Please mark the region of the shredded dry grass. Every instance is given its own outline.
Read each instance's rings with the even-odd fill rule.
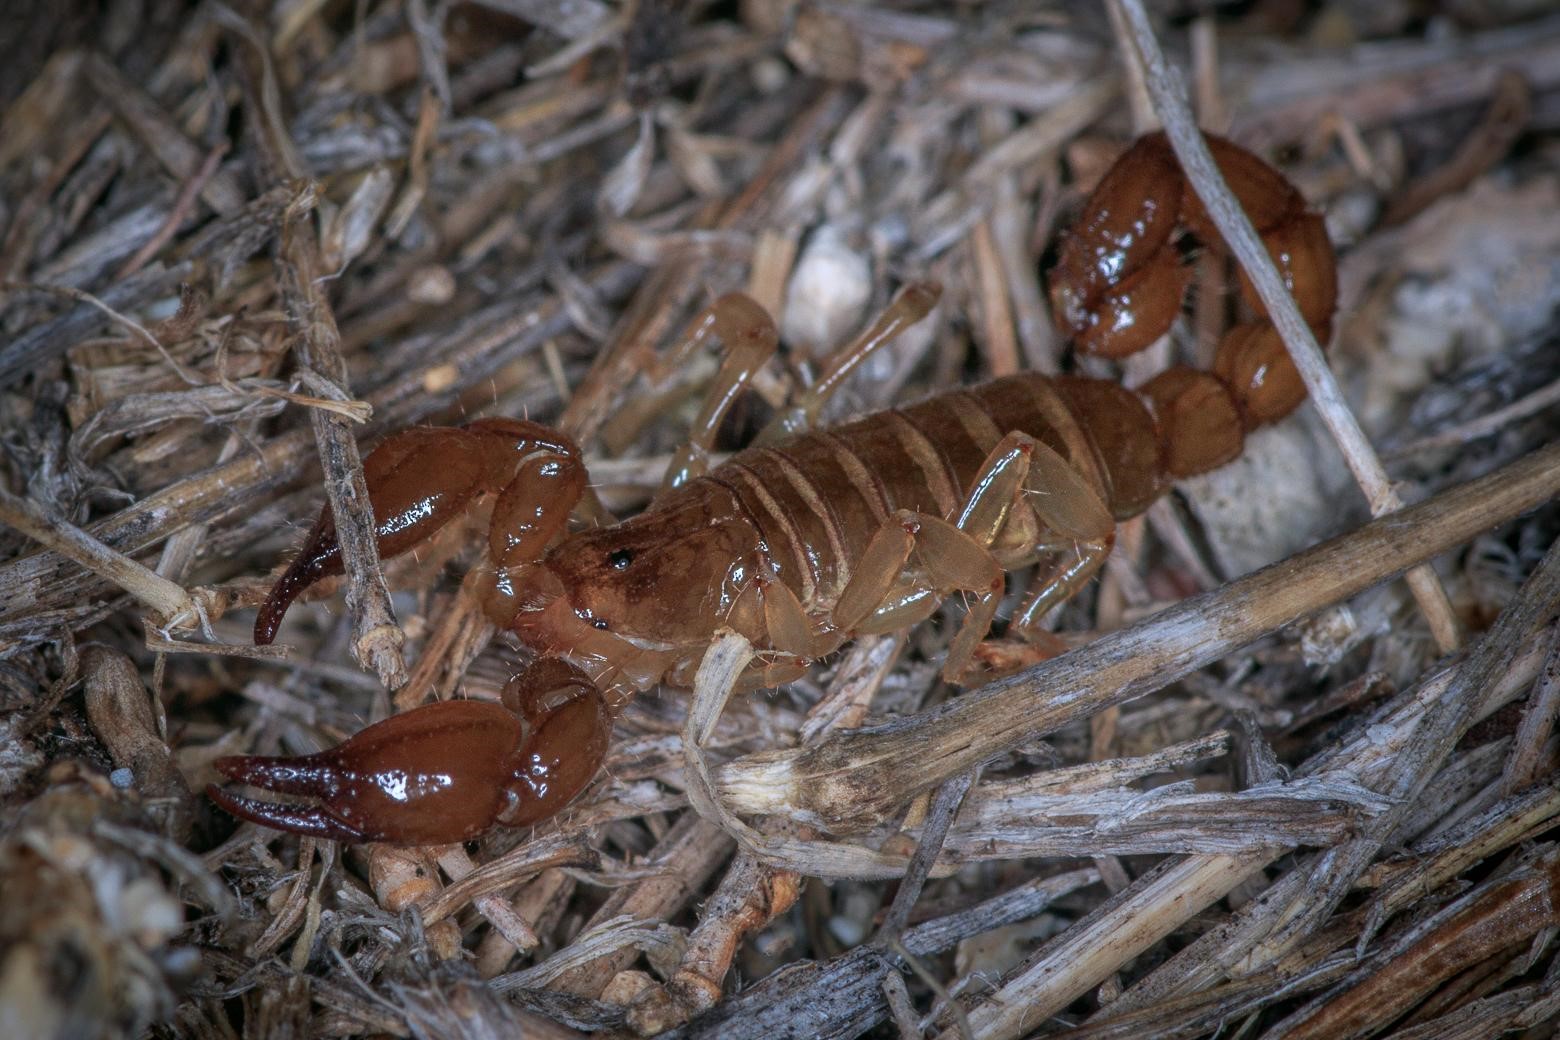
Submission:
[[[1549,1037],[1560,1020],[1559,548],[1560,20],[1511,5],[1325,6],[1094,5],[483,0],[479,2],[48,4],[31,0],[0,19],[0,1017],[7,1035],[223,1037],[675,1035],[681,1037]],[[446,849],[349,848],[234,823],[200,795],[222,754],[314,750],[430,697],[493,697],[526,657],[484,624],[460,586],[483,540],[459,531],[414,559],[378,560],[359,453],[404,425],[516,414],[558,425],[586,446],[597,493],[620,516],[644,506],[683,439],[716,358],[667,358],[689,316],[720,293],[741,288],[777,314],[786,340],[722,433],[738,448],[907,280],[944,283],[939,310],[855,377],[838,416],[1024,368],[1144,378],[1173,358],[1202,359],[1238,304],[1230,265],[1202,256],[1198,295],[1172,337],[1113,372],[1071,356],[1050,318],[1042,273],[1091,184],[1133,134],[1162,123],[1307,373],[1314,403],[1121,529],[1105,577],[1050,619],[1071,652],[970,692],[936,677],[961,604],[909,632],[863,639],[777,693],[731,698],[750,646],[716,639],[694,689],[641,696],[618,722],[603,776],[557,820]],[[1342,255],[1340,320],[1325,362],[1197,148],[1194,118],[1275,160],[1327,218]],[[338,518],[349,575],[290,616],[281,651],[250,646],[251,611],[325,500]]]

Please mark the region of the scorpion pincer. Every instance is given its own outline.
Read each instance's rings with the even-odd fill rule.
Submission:
[[[501,703],[447,700],[393,717],[318,755],[222,758],[216,765],[231,780],[310,800],[297,805],[209,791],[232,814],[270,827],[349,841],[436,844],[470,839],[495,825],[528,825],[554,814],[592,781],[606,753],[611,720],[630,696],[661,683],[685,688],[717,630],[733,628],[761,651],[741,681],[749,689],[787,682],[855,636],[896,630],[928,617],[946,596],[963,592],[970,605],[943,667],[950,682],[969,676],[1004,589],[1005,572],[1038,563],[1036,582],[1009,624],[1009,636],[1034,637],[1042,614],[1091,580],[1111,550],[1116,522],[1144,511],[1174,480],[1218,467],[1239,454],[1247,431],[1285,416],[1304,399],[1304,387],[1248,285],[1242,291],[1255,316],[1221,338],[1211,372],[1176,365],[1134,392],[1100,379],[1022,374],[821,430],[806,428],[844,376],[875,348],[930,312],[939,290],[919,282],[905,287],[872,326],[839,354],[774,435],[711,470],[705,463],[717,426],[734,396],[777,347],[775,324],[759,305],[739,293],[720,298],[694,321],[689,337],[723,341],[727,355],[691,439],[650,509],[618,524],[570,531],[569,522],[588,486],[580,449],[556,430],[524,420],[482,419],[458,428],[413,428],[387,438],[364,462],[383,557],[404,553],[483,499],[492,502],[486,559],[478,582],[486,615],[536,654],[534,662],[505,688]],[[1162,134],[1139,139],[1106,174],[1063,243],[1050,281],[1054,314],[1081,351],[1118,358],[1143,348],[1170,329],[1190,277],[1182,258],[1188,236],[1212,251],[1223,247]],[[1321,220],[1283,176],[1249,152],[1211,135],[1208,144],[1320,340],[1327,341],[1336,293],[1335,259]],[[343,571],[328,505],[258,614],[255,642],[270,643],[289,604],[310,584]]]

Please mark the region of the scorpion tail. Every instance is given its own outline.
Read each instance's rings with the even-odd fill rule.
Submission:
[[[1208,249],[1227,253],[1223,240],[1185,178],[1162,132],[1141,137],[1102,178],[1072,233],[1062,243],[1051,286],[1053,314],[1081,351],[1119,359],[1144,348],[1170,329],[1191,276],[1172,232],[1180,225]],[[1248,280],[1241,274],[1241,292],[1254,318],[1229,330],[1219,342],[1211,372],[1176,365],[1138,391],[1154,413],[1165,473],[1176,479],[1215,469],[1239,455],[1246,432],[1288,416],[1304,399],[1307,391],[1280,337]],[[1308,211],[1304,198],[1282,174],[1247,150],[1215,135],[1204,135],[1213,157],[1262,239],[1307,323],[1324,346],[1330,333],[1337,288],[1335,256],[1321,216]]]
[[[1285,418],[1303,402],[1308,391],[1276,327],[1263,313],[1258,319],[1232,327],[1220,340],[1210,372],[1176,364],[1138,389],[1154,413],[1165,472],[1175,479],[1184,478],[1220,467],[1240,454],[1247,432]],[[1335,257],[1319,216],[1302,212],[1286,227],[1265,232],[1263,236],[1312,331],[1324,347],[1329,338],[1336,293]],[[1254,296],[1243,278],[1246,296]]]

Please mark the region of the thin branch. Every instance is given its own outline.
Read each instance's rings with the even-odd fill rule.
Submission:
[[[203,382],[175,359],[157,337],[141,323],[116,309],[103,299],[89,292],[71,286],[5,281],[0,281],[0,289],[8,291],[33,291],[51,294],[83,303],[103,313],[116,322],[124,326],[156,350],[182,381],[191,386],[200,386]]]
[[[1026,1035],[1138,954],[1258,870],[1272,857],[1259,851],[1238,857],[1212,856],[1165,862],[1101,905],[1051,943],[1042,947],[999,989],[969,1011],[968,1018],[980,1040],[998,1040]],[[958,1034],[950,1029],[939,1035],[939,1040],[958,1040]]]
[[[1197,856],[1156,868],[1040,950],[1001,987],[969,1012],[982,1040],[1006,1040],[1028,1031],[1035,1015],[1056,1013],[1202,909],[1277,858],[1278,850],[1255,850],[1237,855]],[[1541,604],[1554,602],[1555,573],[1530,581],[1516,609],[1506,611],[1492,635],[1457,665],[1431,677],[1403,698],[1402,710],[1381,718],[1367,736],[1325,757],[1326,771],[1392,785],[1395,772],[1413,775],[1392,787],[1396,809],[1415,801],[1404,790],[1428,790],[1424,772],[1416,767],[1432,757],[1401,748],[1418,740],[1444,749],[1479,714],[1490,709],[1503,682],[1488,682],[1491,663],[1522,671],[1516,639],[1531,629]],[[1345,892],[1358,874],[1327,872],[1339,855],[1354,852],[1361,842],[1353,840],[1321,853],[1268,888],[1260,900],[1251,900],[1243,917],[1198,940],[1204,956],[1181,963],[1182,976],[1161,982],[1156,996],[1186,992],[1194,982],[1206,987],[1231,973],[1237,959],[1242,972],[1294,967],[1279,958],[1311,932],[1296,927],[1316,908],[1309,894],[1330,889],[1334,881]],[[1323,957],[1363,932],[1357,917],[1319,937],[1321,948],[1307,947],[1313,956]],[[1391,826],[1393,810],[1377,814],[1367,829],[1371,834]],[[1428,881],[1397,891],[1423,892]],[[1332,910],[1325,902],[1318,921]],[[1405,769],[1399,765],[1406,759],[1417,765]],[[1147,1003],[1137,998],[1127,1008]]]
[[[955,818],[976,777],[974,772],[951,778],[938,789],[923,829],[921,838],[906,870],[905,875],[875,939],[882,943],[897,941],[940,853]]]
[[[191,597],[184,588],[107,546],[80,528],[48,514],[35,503],[0,488],[0,521],[47,548],[58,552],[116,585],[134,597],[154,613],[154,627],[165,629],[192,626],[197,623],[207,627],[207,606]]]
[[[1553,626],[1545,661],[1526,706],[1504,770],[1501,788],[1503,795],[1510,796],[1552,774],[1552,753],[1547,750],[1560,710],[1560,623]]]
[[[405,636],[397,622],[380,565],[374,517],[355,435],[344,418],[317,408],[308,413],[318,449],[347,580],[345,598],[353,625],[353,650],[360,663],[373,670],[387,687],[395,688],[407,681],[401,649]],[[323,291],[319,244],[303,206],[284,215],[278,266],[281,297],[298,336],[295,348],[302,364],[335,389],[324,397],[351,398],[335,315]],[[256,130],[263,178],[272,182],[299,179],[307,175],[282,119],[278,87],[265,45],[245,19],[218,5],[218,20],[246,45],[237,48],[246,98]]]
[[[1310,881],[1294,896],[1292,913],[1284,915],[1283,925],[1263,942],[1253,956],[1254,967],[1268,965],[1321,928],[1415,804],[1414,792],[1423,791],[1475,718],[1484,692],[1509,671],[1521,642],[1554,612],[1560,600],[1560,541],[1556,541],[1511,603],[1458,667],[1446,694],[1434,700],[1381,775],[1373,776],[1367,782],[1395,804],[1363,825],[1357,836],[1321,853],[1310,872]],[[1375,929],[1364,928],[1357,941],[1362,950]]]
[[[183,183],[165,220],[146,242],[116,273],[115,280],[121,280],[141,270],[174,235],[193,210],[197,195],[217,171],[221,160],[229,150],[229,143],[223,139],[208,152],[199,169]]]
[[[1517,422],[1560,403],[1560,380],[1557,380],[1503,407],[1440,432],[1408,443],[1390,452],[1388,458],[1393,461],[1426,452],[1462,446],[1471,441],[1496,433]]]

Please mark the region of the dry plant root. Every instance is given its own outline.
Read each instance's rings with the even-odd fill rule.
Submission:
[[[505,691],[504,705],[449,701],[398,715],[321,754],[294,758],[226,758],[216,764],[232,780],[314,800],[303,807],[211,791],[235,815],[272,827],[348,841],[435,844],[466,840],[495,825],[532,824],[558,811],[591,781],[604,757],[612,716],[630,697],[660,683],[686,688],[717,630],[732,628],[760,651],[738,683],[748,689],[786,682],[857,635],[895,631],[929,617],[948,595],[963,594],[971,606],[947,653],[944,676],[966,679],[1003,594],[1005,572],[1041,562],[1044,577],[1011,622],[1010,633],[1037,639],[1037,619],[1092,579],[1111,549],[1116,522],[1140,514],[1178,478],[1213,469],[1238,455],[1247,431],[1288,414],[1305,395],[1275,331],[1262,315],[1225,335],[1211,373],[1177,365],[1135,393],[1107,380],[1022,374],[887,411],[826,431],[804,432],[846,372],[934,306],[938,287],[913,283],[825,369],[825,374],[771,437],[707,473],[710,444],[730,403],[777,347],[777,330],[764,308],[740,293],[720,298],[695,320],[686,339],[720,338],[728,357],[666,486],[647,512],[616,525],[568,532],[588,482],[579,450],[559,433],[530,422],[485,419],[457,429],[414,428],[385,440],[364,463],[383,558],[407,552],[482,498],[493,500],[487,559],[478,581],[487,617],[536,652],[537,661]],[[1051,279],[1057,314],[1083,350],[1116,358],[1140,350],[1170,328],[1188,280],[1176,237],[1183,228],[1214,249],[1220,244],[1161,135],[1150,135],[1130,148],[1091,197]],[[1320,336],[1329,327],[1335,292],[1333,254],[1321,223],[1283,177],[1242,148],[1212,137],[1209,144]],[[341,569],[329,507],[256,619],[256,643],[270,643],[290,602],[309,585]]]

